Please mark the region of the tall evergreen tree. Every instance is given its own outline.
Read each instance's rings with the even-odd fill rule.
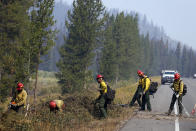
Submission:
[[[194,66],[195,68],[194,61],[194,53],[192,48],[190,48],[188,52],[188,59],[189,57],[188,65],[187,76],[192,76],[194,73]]]
[[[39,65],[41,62],[40,57],[48,52],[49,50],[55,43],[54,41],[55,39],[56,30],[52,27],[55,23],[53,13],[54,4],[54,0],[39,0],[35,1],[33,10],[31,13],[31,34],[30,45],[31,43],[29,55],[31,55],[32,60],[32,66],[35,68],[33,68],[36,73],[35,87],[34,90],[34,99],[36,96],[37,83],[38,77],[38,73]]]
[[[181,47],[181,43],[178,42],[175,52],[175,54],[177,61],[176,60],[177,66],[177,70],[180,72],[182,72],[182,68],[181,65],[182,67],[181,62],[181,49],[182,51]]]
[[[196,58],[196,51],[194,51],[193,54],[193,60],[192,58],[193,66],[193,70],[192,74],[196,74],[196,60],[195,62]]]
[[[144,56],[144,60],[143,58],[142,62],[140,66],[143,71],[147,74],[151,73],[149,71],[151,70],[149,70],[151,66],[150,59],[151,59],[150,44],[149,34],[148,34],[144,37],[143,42],[142,46],[143,45],[141,48],[141,52],[143,52]]]
[[[60,50],[61,59],[57,65],[60,71],[57,75],[59,82],[62,86],[62,89],[63,93],[70,92],[78,91],[85,87],[86,82],[90,72],[89,72],[88,68],[92,63],[91,64],[93,57],[93,51],[95,47],[96,39],[103,23],[104,8],[102,4],[101,0],[74,0],[73,5],[73,12],[69,11],[68,13],[68,17],[69,19],[66,23],[68,30],[69,34],[65,41],[65,44]]]
[[[139,34],[138,23],[137,14],[135,17],[131,15],[127,15],[125,16],[124,12],[120,12],[122,13],[117,14],[115,23],[114,28],[114,39],[116,43],[117,53],[117,57],[116,57],[118,64],[118,68],[117,66],[118,71],[116,77],[116,81],[118,81],[120,79],[128,79],[134,74],[139,62]]]
[[[21,82],[25,82],[27,81],[28,69],[27,67],[28,63],[28,45],[29,31],[28,33],[29,26],[28,11],[30,6],[30,2],[27,0],[22,0],[24,1],[18,0],[1,0],[0,3],[0,73],[1,77],[0,84],[0,99],[1,101],[5,100],[8,95],[11,94],[12,88],[14,88],[19,80]]]
[[[181,71],[182,75],[182,76],[187,77],[188,77],[188,65],[189,63],[188,52],[187,48],[184,44],[182,54],[182,60],[181,64],[182,66],[182,70],[181,68],[182,72]]]
[[[138,16],[127,15],[125,18],[125,23],[124,27],[125,29],[124,33],[125,39],[124,37],[125,47],[125,51],[124,49],[125,55],[125,60],[122,64],[121,70],[122,70],[123,77],[126,79],[130,79],[131,76],[135,75],[136,70],[138,69],[139,57],[139,37],[138,20]]]
[[[102,56],[100,62],[100,73],[104,75],[104,78],[108,81],[113,82],[115,79],[117,74],[118,68],[117,70],[117,65],[118,65],[116,57],[117,57],[117,53],[116,42],[114,40],[114,27],[115,17],[113,16],[109,17],[108,15],[107,19],[106,26],[104,34],[104,46],[102,52]]]
[[[123,40],[124,40],[124,33],[123,35],[124,28],[123,30],[124,26],[123,28],[124,22],[124,12],[120,12],[122,13],[117,14],[114,27],[114,39],[116,43],[117,52],[116,52],[117,54],[116,59],[118,63],[117,68],[117,72],[115,81],[116,81],[117,84],[117,81],[121,78],[120,73],[120,66],[121,64],[124,60],[124,53],[125,49],[123,48],[125,48],[124,44],[125,44]]]

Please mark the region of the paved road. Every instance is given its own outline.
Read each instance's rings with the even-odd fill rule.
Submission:
[[[178,114],[178,107],[176,103],[175,108],[171,116],[167,116],[165,113],[168,111],[171,100],[172,95],[172,91],[169,87],[169,85],[161,85],[158,90],[154,97],[155,98],[151,97],[152,112],[140,112],[136,111],[134,117],[126,123],[120,131],[196,131],[196,116],[192,116],[190,113],[192,110],[195,103],[196,105],[196,79],[190,79],[184,78],[183,80],[185,84],[187,84],[188,88],[188,92],[186,96],[183,97],[183,102],[182,102],[185,107],[187,111],[185,114],[185,110],[182,118],[178,118],[178,116],[174,114]],[[190,115],[190,117],[187,116]]]

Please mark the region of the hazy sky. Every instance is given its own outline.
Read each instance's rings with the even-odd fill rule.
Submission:
[[[128,11],[135,11],[146,15],[149,21],[153,20],[153,23],[164,28],[165,31],[172,39],[181,41],[183,43],[193,47],[195,50],[196,48],[196,0],[102,0],[107,9],[114,8],[121,10]],[[68,4],[72,4],[73,0],[61,0],[64,1],[68,3]],[[56,1],[60,1],[60,0],[56,0]]]

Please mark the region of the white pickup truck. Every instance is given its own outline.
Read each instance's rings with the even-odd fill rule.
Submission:
[[[193,78],[196,79],[196,74],[193,74]]]
[[[173,83],[174,79],[174,74],[178,72],[175,70],[162,70],[161,75],[161,84],[169,83]]]

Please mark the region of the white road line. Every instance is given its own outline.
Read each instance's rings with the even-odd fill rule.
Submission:
[[[179,119],[180,118],[176,117],[175,124],[175,131],[180,131],[179,126]],[[176,101],[174,107],[175,115],[179,114],[177,112],[177,106]]]

